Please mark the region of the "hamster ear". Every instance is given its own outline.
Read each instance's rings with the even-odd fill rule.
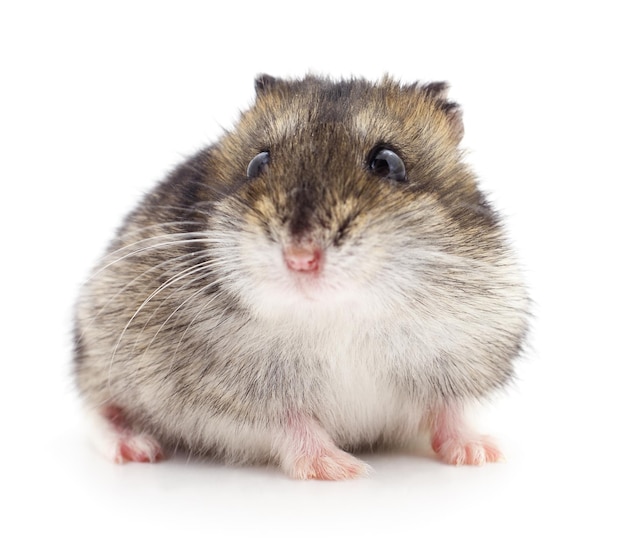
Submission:
[[[433,82],[422,85],[422,89],[426,95],[436,101],[440,109],[444,111],[450,124],[453,135],[458,144],[461,140],[464,134],[464,130],[461,107],[458,104],[447,99],[447,94],[449,87],[448,82]]]
[[[256,77],[255,82],[255,91],[257,96],[260,96],[274,88],[279,81],[278,79],[274,77],[267,74],[261,74]]]
[[[446,82],[433,82],[422,85],[421,88],[429,97],[440,100],[447,100],[447,93],[450,85]]]
[[[464,133],[464,127],[461,108],[456,102],[446,101],[442,103],[441,107],[445,112],[451,127],[454,138],[458,143],[462,140]]]

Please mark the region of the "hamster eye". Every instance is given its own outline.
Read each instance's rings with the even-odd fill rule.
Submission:
[[[265,170],[268,165],[270,160],[270,156],[268,152],[264,151],[256,155],[250,162],[247,168],[247,178],[254,178],[258,176]]]
[[[390,149],[382,147],[375,150],[369,158],[369,168],[373,174],[380,177],[396,181],[402,181],[406,180],[406,171],[404,163],[400,156]]]

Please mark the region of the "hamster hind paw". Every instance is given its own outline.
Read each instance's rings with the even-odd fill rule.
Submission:
[[[96,447],[107,459],[118,464],[129,462],[135,462],[150,463],[164,459],[164,453],[158,441],[147,433],[136,433],[128,424],[121,409],[115,406],[108,406],[100,410],[90,411],[90,420],[93,440]]]
[[[138,462],[147,463],[156,462],[163,459],[163,452],[157,441],[150,436],[145,434],[139,434],[120,438],[115,451],[114,462],[121,464],[128,462]]]

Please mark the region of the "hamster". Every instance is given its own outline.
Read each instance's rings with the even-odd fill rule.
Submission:
[[[464,129],[459,105],[448,100],[444,82],[401,84],[388,77],[377,82],[355,79],[337,81],[310,75],[296,81],[263,75],[256,79],[256,99],[232,130],[182,164],[145,196],[124,222],[108,250],[80,292],[75,319],[75,377],[98,448],[114,462],[153,462],[179,449],[236,463],[274,463],[292,478],[338,480],[366,475],[370,467],[353,453],[379,447],[408,447],[425,435],[437,456],[446,463],[475,465],[499,460],[502,454],[493,440],[476,432],[467,424],[467,408],[509,384],[528,329],[528,294],[499,217],[477,187],[477,179],[464,161],[459,145]]]

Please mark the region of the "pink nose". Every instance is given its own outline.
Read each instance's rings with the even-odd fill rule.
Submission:
[[[308,244],[306,245],[289,245],[284,248],[283,253],[285,262],[288,268],[293,271],[302,272],[315,272],[319,270],[321,261],[321,251],[317,246]]]

